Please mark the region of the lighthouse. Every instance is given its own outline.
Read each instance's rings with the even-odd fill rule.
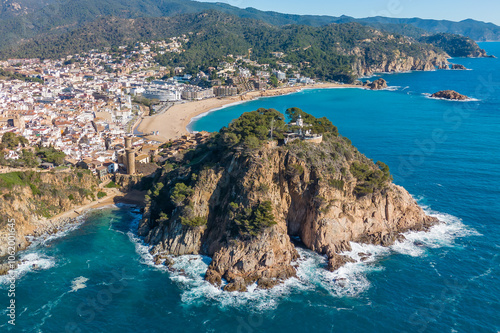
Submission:
[[[297,120],[296,123],[297,126],[302,127],[304,126],[304,123],[302,118],[301,115],[299,115]]]

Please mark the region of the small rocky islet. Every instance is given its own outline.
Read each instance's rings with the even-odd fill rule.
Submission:
[[[459,93],[453,90],[445,90],[434,93],[430,96],[433,98],[445,99],[450,100],[465,101],[471,99],[467,96]]]

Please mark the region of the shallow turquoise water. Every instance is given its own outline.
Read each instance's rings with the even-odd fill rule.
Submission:
[[[1,331],[50,332],[381,332],[498,332],[500,327],[499,233],[500,197],[498,168],[500,164],[500,59],[453,59],[472,70],[424,72],[382,75],[393,89],[389,91],[368,91],[357,89],[308,90],[292,95],[262,99],[226,108],[199,119],[192,127],[196,130],[217,130],[244,112],[263,107],[284,111],[287,107],[297,106],[316,116],[326,116],[368,157],[386,162],[390,167],[396,182],[410,191],[429,212],[436,215],[445,223],[428,233],[407,234],[408,241],[389,248],[355,245],[352,255],[358,252],[371,252],[376,258],[366,263],[350,264],[334,274],[323,270],[324,258],[301,249],[299,277],[272,291],[255,291],[242,294],[226,294],[204,283],[202,277],[210,258],[191,256],[179,258],[175,266],[186,269],[186,275],[170,273],[152,266],[147,250],[133,234],[141,214],[129,205],[91,212],[82,225],[59,238],[53,238],[22,254],[30,263],[37,263],[41,269],[34,271],[26,266],[17,283],[17,327],[8,326],[4,309],[0,326]],[[470,102],[454,102],[429,99],[426,95],[444,89],[454,89],[478,100]],[[483,43],[484,48],[500,57],[500,43]],[[7,288],[3,283],[0,292],[0,305],[8,305]]]

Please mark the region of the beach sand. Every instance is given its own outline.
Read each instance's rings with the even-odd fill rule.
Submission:
[[[58,215],[54,216],[48,220],[48,223],[51,224],[59,220],[66,219],[76,218],[90,209],[95,209],[103,207],[112,205],[116,203],[116,198],[120,197],[125,195],[117,189],[111,188],[113,189],[100,189],[106,192],[107,196],[101,199],[92,202],[86,205],[76,207],[68,211],[62,213]]]
[[[159,135],[146,136],[147,139],[165,142],[169,140],[178,138],[181,136],[189,133],[186,128],[190,122],[192,118],[209,111],[226,105],[243,101],[248,101],[262,97],[267,97],[284,95],[296,92],[305,89],[336,88],[358,87],[360,86],[344,85],[333,83],[314,84],[313,85],[281,88],[270,90],[249,92],[245,94],[237,96],[222,98],[212,98],[204,100],[177,104],[168,109],[165,113],[153,116],[147,116],[143,118],[137,130],[143,133],[149,133],[158,131]]]

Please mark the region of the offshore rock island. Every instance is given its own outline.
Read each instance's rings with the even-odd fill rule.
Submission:
[[[465,101],[470,99],[468,96],[464,95],[452,90],[445,90],[434,93],[430,96],[433,98],[443,99],[452,100]]]
[[[350,260],[341,253],[350,249],[350,241],[387,246],[405,237],[401,234],[410,230],[425,230],[437,222],[435,218],[427,216],[407,191],[391,182],[392,178],[386,165],[381,162],[374,163],[353,147],[348,139],[338,135],[337,128],[326,118],[318,119],[295,107],[286,112],[291,121],[287,125],[284,115],[273,109],[262,109],[244,114],[203,144],[164,165],[146,199],[147,204],[139,232],[152,247],[151,251],[157,264],[172,265],[171,257],[189,254],[205,254],[213,259],[204,277],[207,281],[228,291],[245,291],[250,284],[257,283],[260,288],[270,288],[297,274],[293,264],[298,255],[290,237],[298,237],[307,248],[328,257],[328,270],[335,270]]]

